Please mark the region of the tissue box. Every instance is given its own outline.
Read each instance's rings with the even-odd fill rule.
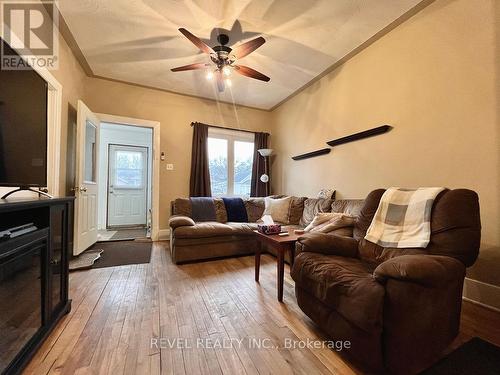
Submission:
[[[259,224],[258,227],[258,231],[261,233],[268,235],[275,234],[279,234],[281,231],[281,226],[280,224],[264,225]]]

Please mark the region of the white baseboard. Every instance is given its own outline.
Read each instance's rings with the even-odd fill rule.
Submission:
[[[169,240],[170,238],[170,229],[160,229],[159,232],[159,237],[158,235],[160,241],[163,240]]]
[[[500,287],[490,284],[468,278],[465,278],[463,293],[463,299],[495,310],[500,312]]]

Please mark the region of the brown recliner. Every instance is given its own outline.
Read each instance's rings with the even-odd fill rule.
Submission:
[[[475,192],[464,189],[443,191],[436,199],[432,210],[430,243],[426,249],[402,249],[384,248],[363,239],[377,208],[384,189],[370,192],[356,221],[353,238],[324,234],[310,234],[299,239],[292,274],[295,284],[297,301],[301,309],[333,339],[350,341],[351,347],[346,352],[354,362],[371,372],[386,372],[402,374],[416,373],[428,367],[442,355],[443,351],[458,334],[460,319],[462,290],[466,267],[472,266],[478,256],[480,241],[480,222],[478,196]]]

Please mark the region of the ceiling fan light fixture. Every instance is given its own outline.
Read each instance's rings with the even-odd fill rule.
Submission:
[[[226,76],[230,76],[232,72],[230,67],[228,66],[224,66],[222,69],[223,74]]]
[[[207,54],[214,65],[200,62],[169,69],[173,72],[188,71],[201,69],[205,70],[209,65],[216,69],[206,73],[206,79],[210,81],[216,78],[219,92],[224,92],[225,82],[230,87],[232,82],[228,79],[232,75],[233,70],[240,75],[265,82],[269,82],[270,78],[254,69],[240,64],[236,65],[234,63],[238,60],[250,54],[265,43],[265,39],[261,36],[246,42],[239,44],[234,48],[228,47],[229,37],[225,34],[220,34],[217,39],[220,45],[211,47],[196,36],[184,28],[179,28],[179,31],[192,43],[203,52]]]

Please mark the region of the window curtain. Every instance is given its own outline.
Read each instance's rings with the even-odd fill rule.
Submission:
[[[261,156],[258,152],[259,149],[268,148],[268,140],[269,134],[265,133],[257,132],[255,135],[254,146],[253,165],[251,183],[251,188],[250,197],[263,197],[269,195],[269,183],[264,183],[260,181],[260,176],[265,173],[270,175],[269,171],[266,171],[265,164],[265,158]]]
[[[193,131],[192,148],[191,163],[190,186],[190,197],[211,197],[211,187],[209,170],[208,149],[208,125],[200,123],[193,123]]]

